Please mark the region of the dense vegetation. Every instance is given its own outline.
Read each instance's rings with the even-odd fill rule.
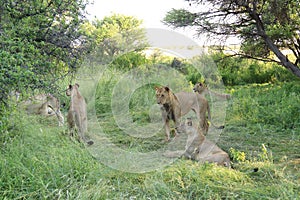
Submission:
[[[238,51],[231,51],[236,55],[240,55],[246,58],[253,58],[270,62],[281,63],[287,69],[300,78],[300,51],[299,28],[300,24],[299,15],[299,0],[271,0],[249,1],[223,0],[188,0],[192,9],[173,9],[165,16],[164,21],[166,24],[174,28],[190,27],[195,29],[198,35],[202,37],[208,36],[210,43],[214,38],[216,43],[220,45],[221,49],[226,48],[225,42],[228,38],[235,37],[240,38],[242,45]],[[287,56],[286,50],[288,50],[292,56]],[[273,53],[275,57],[271,56]]]
[[[83,0],[79,1],[46,1],[0,0],[0,54],[1,58],[0,63],[0,104],[6,103],[9,93],[16,90],[23,93],[23,94],[32,90],[37,90],[41,89],[51,91],[55,91],[55,95],[60,95],[60,89],[58,80],[61,80],[75,71],[83,55],[88,52],[89,46],[82,33],[79,32],[81,24],[84,22],[87,1]]]
[[[300,159],[299,154],[300,142],[300,83],[298,78],[277,63],[263,62],[262,59],[254,61],[240,56],[235,57],[211,48],[209,55],[197,56],[191,59],[174,58],[155,50],[152,55],[146,55],[144,49],[149,46],[144,29],[140,28],[142,22],[134,17],[115,14],[101,20],[97,19],[90,22],[85,20],[86,0],[72,1],[51,0],[47,1],[0,0],[0,147],[0,199],[255,199],[297,199],[300,195]],[[223,120],[226,128],[215,138],[216,130],[212,128],[207,137],[213,140],[230,155],[232,162],[232,169],[206,163],[202,164],[182,158],[169,161],[161,154],[164,150],[177,147],[164,142],[164,131],[162,127],[160,110],[156,104],[154,85],[168,85],[175,91],[181,90],[192,91],[192,85],[199,81],[205,81],[211,88],[232,94],[232,99],[222,102],[224,114],[216,113],[212,105],[213,120]],[[65,106],[62,110],[65,116],[70,101],[64,94],[64,88],[76,80],[80,85],[80,90],[88,104],[89,134],[96,144],[87,146],[68,136],[67,125],[58,128],[56,118],[27,115],[13,95],[15,91],[22,92],[21,100],[25,100],[29,95],[50,92],[59,98]],[[277,35],[284,28],[293,28],[279,21],[277,25],[267,27],[276,39],[295,35]],[[293,20],[298,23],[297,0],[293,0],[291,6],[285,9]],[[251,53],[266,55],[258,51],[252,52],[252,46],[245,42],[243,48]],[[216,99],[208,95],[209,102],[214,105]],[[254,45],[262,45],[260,39]],[[262,9],[264,14],[268,10]]]
[[[233,162],[233,170],[211,164],[200,164],[184,159],[179,159],[161,169],[144,173],[130,173],[111,168],[98,158],[91,149],[66,136],[66,127],[62,128],[56,127],[56,121],[35,116],[30,116],[17,112],[9,116],[10,130],[2,134],[1,141],[1,156],[0,195],[7,199],[154,199],[193,199],[197,198],[212,199],[297,199],[300,193],[299,182],[299,157],[298,153],[299,145],[299,95],[300,87],[299,80],[287,83],[280,82],[227,87],[227,92],[231,93],[233,97],[227,108],[226,127],[217,143],[230,154]],[[147,139],[133,137],[126,134],[117,126],[111,110],[111,101],[113,93],[113,89],[125,72],[111,68],[101,78],[96,88],[95,107],[96,114],[107,138],[120,148],[133,152],[150,152],[164,147],[165,143],[161,142],[164,137],[164,130]],[[155,104],[153,85],[145,85],[131,96],[129,107],[131,115],[134,121],[141,125],[149,123],[149,105]],[[89,100],[89,117],[93,112],[93,101]],[[83,85],[82,91],[87,97],[89,92]],[[93,127],[90,123],[90,134],[94,136]]]

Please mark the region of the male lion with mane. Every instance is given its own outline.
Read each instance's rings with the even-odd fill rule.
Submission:
[[[179,118],[185,115],[192,110],[195,112],[199,121],[199,126],[206,134],[208,130],[208,123],[206,119],[206,112],[208,112],[208,117],[211,122],[209,106],[207,99],[201,95],[196,93],[185,92],[181,92],[174,94],[169,87],[165,86],[163,87],[156,87],[156,99],[158,104],[161,105],[162,115],[164,125],[166,133],[166,140],[169,141],[170,139],[170,131],[169,120],[173,120],[175,124],[176,129],[179,125]],[[225,126],[220,126],[218,128],[222,128]]]
[[[70,135],[73,136],[75,127],[77,128],[78,134],[80,139],[85,142],[89,145],[92,145],[94,142],[90,140],[90,141],[87,140],[85,134],[87,131],[87,112],[86,103],[84,98],[80,93],[78,89],[80,85],[76,83],[75,85],[69,85],[69,87],[66,91],[66,95],[71,97],[71,100],[69,109],[67,117],[67,120],[70,131]]]

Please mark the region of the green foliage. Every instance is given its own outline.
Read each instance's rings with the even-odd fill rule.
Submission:
[[[188,81],[194,84],[198,82],[202,82],[204,78],[203,77],[201,73],[195,68],[193,67],[195,66],[191,66],[187,65],[186,69],[187,73],[186,71],[187,76],[186,77]]]
[[[142,54],[137,52],[130,52],[122,55],[113,60],[110,64],[110,67],[122,70],[129,70],[135,68],[141,68],[147,64],[148,62],[148,61],[145,56],[145,55]]]
[[[273,162],[272,152],[268,151],[268,150],[265,144],[262,144],[261,147],[260,152],[254,157],[247,158],[249,159],[253,162],[262,162],[266,163]],[[246,153],[242,151],[237,150],[231,147],[229,150],[230,154],[230,156],[234,162],[242,163],[248,161],[249,163],[249,160],[246,160]]]
[[[265,162],[273,162],[272,154],[270,153],[264,144],[262,144],[261,148],[261,152],[262,153],[258,154],[260,161]]]
[[[300,119],[299,108],[299,104],[297,103],[299,96],[300,87],[299,82],[292,82],[288,83],[275,85],[266,84],[262,85],[255,85],[251,87],[245,86],[238,90],[245,90],[243,91],[239,91],[238,94],[244,93],[242,94],[250,99],[248,101],[246,98],[240,99],[237,103],[236,101],[232,111],[237,111],[240,118],[240,122],[245,121],[243,122],[260,123],[266,125],[272,125],[276,126],[280,130],[293,129],[298,127],[298,119]],[[263,108],[268,107],[268,110]],[[267,114],[268,118],[266,116]]]
[[[245,162],[246,160],[246,156],[245,152],[240,151],[233,148],[231,148],[229,149],[230,153],[230,156],[233,160],[235,162]]]
[[[224,84],[232,86],[235,85],[242,85],[254,83],[271,83],[283,81],[289,81],[296,80],[296,77],[292,75],[293,74],[287,71],[281,66],[274,63],[266,63],[253,60],[245,59],[238,57],[229,57],[221,53],[217,53],[212,55],[213,59],[218,67],[219,72],[222,77]]]
[[[299,97],[300,85],[298,81],[297,82],[270,84],[256,84],[240,87],[235,87],[230,90],[233,97],[233,102],[230,103],[226,114],[227,118],[225,127],[225,132],[221,137],[229,143],[224,142],[227,149],[231,147],[240,151],[244,151],[248,156],[257,158],[257,160],[266,161],[263,157],[267,158],[271,161],[273,159],[277,162],[288,154],[288,158],[296,158],[299,147],[299,121],[300,117],[299,110]],[[268,157],[265,153],[257,153],[260,152],[253,147],[261,146],[262,142],[272,153],[272,155],[268,153]],[[226,139],[226,135],[230,135],[230,140]]]
[[[93,158],[85,146],[69,138],[64,132],[67,127],[58,127],[45,123],[41,117],[24,115],[18,111],[20,124],[16,122],[14,132],[17,136],[12,140],[7,141],[0,146],[0,196],[5,199],[133,199],[276,199],[297,199],[299,195],[299,163],[292,164],[292,160],[297,162],[299,149],[299,116],[296,112],[289,115],[288,111],[299,110],[294,103],[298,102],[299,96],[299,82],[274,85],[251,85],[229,89],[233,96],[233,100],[228,108],[227,114],[226,127],[217,144],[227,151],[233,148],[237,158],[243,161],[243,151],[247,157],[247,162],[238,162],[233,160],[234,170],[212,164],[203,164],[180,158],[170,165],[162,169],[146,173],[128,173],[112,169]],[[114,144],[133,151],[144,152],[154,151],[164,145],[161,141],[164,137],[163,133],[150,138],[133,138],[122,132],[115,124],[114,117],[111,113],[111,96],[115,86],[124,72],[114,69],[108,69],[101,78],[98,85],[96,99],[96,107],[98,120]],[[133,93],[130,102],[130,111],[137,122],[146,123],[148,117],[145,113],[149,104],[155,103],[154,92],[150,84],[146,84]],[[283,107],[274,108],[284,102],[287,106],[284,112],[293,128],[283,128],[280,120],[276,119],[264,124],[263,120],[273,118],[273,111],[277,115]],[[255,105],[259,105],[259,110],[266,110],[260,121],[254,120],[259,113]],[[14,122],[17,116],[9,115],[7,121]]]
[[[238,37],[241,41],[241,47],[237,55],[242,55],[246,58],[254,58],[276,63],[281,62],[281,64],[299,78],[300,76],[299,64],[300,59],[299,32],[300,21],[299,10],[299,0],[293,0],[289,1],[283,0],[251,1],[243,2],[232,0],[189,0],[190,5],[194,8],[192,11],[185,9],[173,9],[167,13],[164,19],[164,23],[174,28],[191,27],[195,28],[199,36],[203,37],[207,36],[210,40],[214,39],[221,46],[226,42],[228,38],[233,36]],[[282,50],[289,50],[289,55],[288,62],[285,57],[286,53]],[[272,52],[276,55],[270,58],[270,52]]]
[[[68,2],[62,1],[24,1],[20,0],[12,1],[6,1],[2,0],[0,3],[0,33],[0,54],[1,58],[0,63],[0,102],[6,102],[10,91],[17,90],[21,92],[38,89],[57,91],[58,86],[56,82],[58,79],[67,75],[69,70],[74,71],[83,54],[83,50],[86,48],[79,32],[79,25],[83,23],[84,17],[83,11],[87,3],[85,0]]]
[[[1,149],[3,145],[4,145],[11,140],[20,134],[20,131],[21,127],[17,125],[20,123],[19,115],[18,117],[18,112],[16,112],[15,108],[11,107],[6,107],[5,105],[1,104],[0,103],[1,108],[0,109],[1,110],[0,117],[0,149]],[[14,118],[14,120],[10,120],[13,118]]]
[[[187,61],[183,60],[183,61],[178,60],[178,66],[174,65],[174,60],[176,61],[177,58],[174,59],[172,63],[171,66],[183,74],[184,74],[187,81],[192,83],[194,84],[198,82],[205,82],[210,85],[215,85],[220,86],[218,85],[223,85],[222,80],[222,78],[214,61],[213,56],[206,54],[202,54],[204,55],[197,56]]]
[[[195,21],[197,18],[197,14],[194,14],[184,9],[180,9],[176,10],[177,9],[172,9],[172,10],[168,12],[163,21],[166,25],[170,25],[176,28],[178,27],[182,27],[191,26],[195,23]]]
[[[61,199],[76,198],[78,189],[82,187],[79,183],[86,181],[88,172],[95,168],[96,164],[88,153],[77,144],[71,142],[65,136],[61,135],[61,130],[43,125],[34,122],[39,118],[32,117],[22,116],[23,118],[17,126],[21,128],[19,136],[12,141],[7,142],[5,146],[1,148],[0,155],[0,168],[1,174],[0,179],[1,197],[9,199]]]
[[[91,22],[87,22],[81,27],[81,31],[88,37],[93,47],[88,59],[97,64],[102,63],[109,63],[120,56],[122,56],[125,54],[129,54],[126,56],[133,57],[135,56],[148,45],[146,37],[145,29],[141,28],[142,21],[139,20],[134,17],[117,14],[114,15],[103,18],[102,20],[96,19]],[[130,58],[126,58],[127,60]]]

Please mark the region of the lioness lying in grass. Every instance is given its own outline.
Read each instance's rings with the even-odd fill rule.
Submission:
[[[196,127],[194,127],[191,120],[189,120],[184,124],[179,126],[178,128],[178,132],[182,133],[186,133],[188,136],[186,143],[185,150],[183,151],[167,151],[164,155],[171,158],[183,156],[189,159],[195,160],[203,163],[205,162],[216,163],[219,165],[223,166],[230,167],[230,160],[229,155],[215,144],[209,140],[205,138],[201,130]]]
[[[62,126],[64,123],[64,118],[60,110],[60,103],[58,99],[52,95],[50,94],[40,94],[30,98],[30,99],[21,103],[21,106],[25,106],[25,108],[28,114],[36,114],[48,117],[49,116],[57,115],[55,116],[57,117],[59,126]]]

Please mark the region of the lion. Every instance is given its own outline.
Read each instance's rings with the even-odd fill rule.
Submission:
[[[58,99],[51,94],[40,94],[32,97],[28,100],[22,103],[22,105],[24,105],[26,110],[28,114],[36,114],[44,116],[52,116],[56,115],[56,118],[57,116],[59,126],[63,126],[64,122],[64,118],[60,110],[60,103]]]
[[[94,143],[92,140],[88,140],[85,135],[87,131],[88,126],[87,121],[87,112],[86,103],[84,98],[80,93],[78,89],[80,85],[76,83],[75,85],[69,85],[68,89],[66,91],[66,95],[71,97],[70,105],[67,117],[68,127],[69,125],[70,135],[73,136],[74,134],[74,129],[77,128],[80,140],[81,140],[87,143],[88,145],[92,145]]]
[[[187,123],[183,124],[178,127],[178,131],[182,133],[186,133],[188,136],[186,143],[185,150],[183,151],[167,151],[164,155],[164,156],[172,158],[182,156],[182,155],[187,158],[190,159],[198,161],[202,163],[208,162],[211,163],[215,163],[222,166],[229,167],[230,167],[231,162],[228,154],[220,148],[214,143],[209,140],[203,135],[202,130],[198,128],[193,126],[191,119],[187,119]]]
[[[175,124],[175,130],[179,124],[179,118],[185,115],[190,111],[193,110],[196,114],[199,121],[199,126],[206,134],[208,130],[208,123],[206,117],[206,113],[208,113],[208,118],[211,122],[211,117],[210,113],[209,106],[207,99],[201,95],[197,93],[181,92],[174,94],[169,87],[166,86],[162,87],[155,87],[156,93],[156,98],[157,102],[161,107],[163,121],[166,133],[166,140],[169,141],[170,139],[170,131],[169,120],[173,120]],[[218,128],[222,128],[225,126],[215,127]]]
[[[216,96],[227,100],[231,99],[231,95],[229,94],[220,94],[216,92],[209,90],[205,84],[200,82],[199,82],[195,84],[193,88],[193,91],[198,93],[204,96],[206,94],[212,94]]]

